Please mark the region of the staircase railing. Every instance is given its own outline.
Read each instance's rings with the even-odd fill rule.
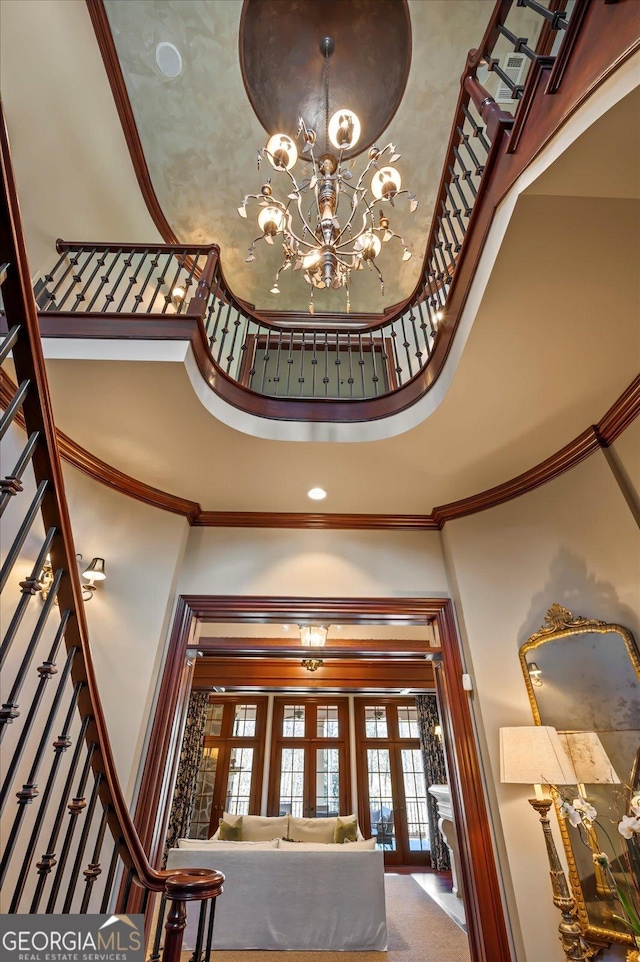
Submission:
[[[420,278],[410,298],[379,315],[309,315],[260,312],[234,296],[225,279],[217,248],[58,242],[59,260],[38,293],[43,333],[49,336],[191,337],[198,366],[212,388],[234,406],[268,418],[316,421],[358,421],[387,416],[407,408],[426,393],[435,382],[448,356],[495,208],[518,175],[584,95],[585,84],[595,85],[634,48],[634,3],[601,0],[498,0],[482,41],[467,57]],[[585,23],[589,28],[589,66],[573,78],[566,105],[558,110],[559,91]],[[496,102],[499,85],[510,93],[509,104]],[[517,75],[513,74],[513,55],[521,58]],[[604,29],[610,26],[606,44],[599,43]],[[541,111],[552,119],[541,124]]]
[[[27,440],[0,485],[0,512],[3,516],[3,557],[0,572],[4,633],[0,648],[4,693],[0,714],[3,770],[0,799],[3,821],[0,877],[6,902],[3,911],[11,913],[128,912],[134,886],[143,891],[143,911],[151,912],[150,894],[162,892],[162,903],[169,908],[164,940],[159,933],[151,957],[169,962],[179,961],[187,901],[198,901],[212,922],[215,900],[222,891],[223,875],[209,870],[159,871],[149,864],[129,814],[116,773],[94,671],[40,339],[37,311],[32,292],[4,118],[0,111],[2,186],[0,201],[0,275],[2,302],[9,333],[0,341],[0,362],[13,364],[18,388],[0,418],[2,447],[16,439],[15,424],[19,419],[27,429]],[[47,583],[43,577],[49,559],[51,576]]]

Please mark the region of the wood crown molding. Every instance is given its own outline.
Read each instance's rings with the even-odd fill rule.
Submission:
[[[57,434],[61,457],[86,475],[118,492],[150,505],[185,517],[191,526],[334,530],[436,531],[442,529],[447,522],[489,509],[516,498],[560,476],[600,449],[609,447],[640,414],[640,375],[638,375],[597,424],[591,426],[553,455],[516,477],[470,497],[435,507],[431,513],[423,515],[213,511],[203,510],[199,503],[185,499],[153,487],[128,475],[98,458],[58,429]],[[0,382],[0,405],[4,408],[10,403],[17,387],[4,374]],[[23,417],[19,413],[15,421],[24,428]]]

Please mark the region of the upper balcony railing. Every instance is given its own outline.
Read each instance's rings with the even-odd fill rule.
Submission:
[[[261,313],[235,296],[225,281],[218,247],[139,245],[57,242],[60,258],[37,292],[43,335],[180,337],[190,330],[199,367],[215,391],[235,406],[255,414],[278,419],[359,421],[386,416],[408,407],[426,393],[440,372],[448,354],[495,208],[510,185],[585,94],[575,83],[595,85],[630,48],[628,33],[635,14],[630,3],[609,4],[606,0],[499,0],[480,45],[468,54],[419,281],[410,297],[379,315],[314,315]],[[557,95],[579,36],[589,23],[589,69],[574,81],[565,105]],[[618,8],[622,14],[607,49],[600,36]],[[496,103],[499,87],[510,92],[510,104]],[[548,121],[539,124],[542,110]]]

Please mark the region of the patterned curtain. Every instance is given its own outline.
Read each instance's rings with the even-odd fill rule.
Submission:
[[[193,691],[190,696],[172,806],[168,826],[163,863],[166,864],[166,859],[169,848],[176,847],[177,839],[187,836],[191,820],[202,751],[202,742],[209,701],[209,693],[205,691]]]
[[[421,747],[423,758],[426,786],[447,783],[447,776],[443,748],[440,738],[434,733],[435,726],[440,724],[436,695],[418,694],[416,700]],[[437,801],[433,796],[427,793],[427,808],[431,847],[431,857],[432,867],[437,870],[450,869],[449,851],[438,829]]]

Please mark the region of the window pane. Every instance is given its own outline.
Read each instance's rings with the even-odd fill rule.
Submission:
[[[376,847],[392,851],[396,849],[393,803],[391,784],[390,758],[388,749],[367,749],[367,761],[368,777],[370,820],[372,834],[376,839]]]
[[[211,810],[219,750],[218,747],[205,747],[203,751],[197,779],[194,805],[189,830],[189,837],[205,839],[209,837],[209,830],[211,815]]]
[[[317,706],[317,737],[324,738],[336,738],[340,736],[339,727],[339,719],[338,706]]]
[[[284,737],[305,737],[305,705],[285,705],[283,713],[283,726],[282,733]]]
[[[315,811],[316,817],[334,817],[340,814],[339,789],[339,749],[323,749],[316,750],[316,788]]]
[[[296,817],[303,817],[304,793],[304,748],[288,748],[282,748],[281,765],[279,815],[290,814]]]
[[[365,712],[365,736],[368,738],[384,738],[388,737],[386,706],[366,706],[364,710]]]
[[[401,706],[397,707],[398,717],[399,733],[400,737],[415,738],[419,738],[419,732],[417,716],[417,710],[415,706]]]
[[[235,706],[235,711],[233,729],[233,736],[246,737],[254,737],[256,733],[256,726],[257,706],[255,705],[239,704]]]
[[[215,703],[210,703],[208,709],[205,724],[205,735],[217,736],[221,735],[224,704]]]
[[[231,749],[229,772],[225,806],[225,810],[233,814],[248,814],[250,801],[252,768],[253,764],[254,748],[237,747]]]
[[[422,754],[419,749],[402,749],[401,753],[406,807],[407,826],[409,839],[409,848],[413,851],[428,851],[430,848],[427,813],[426,790]]]

